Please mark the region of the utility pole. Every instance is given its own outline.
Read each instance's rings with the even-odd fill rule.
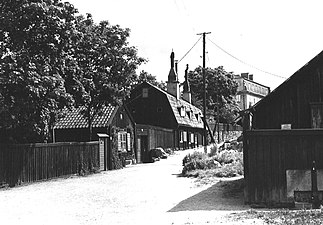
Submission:
[[[204,88],[203,97],[203,108],[204,126],[204,152],[207,153],[207,135],[206,122],[207,124],[206,113],[206,82],[205,65],[205,47],[206,43],[205,40],[206,34],[210,34],[212,32],[204,32],[197,35],[203,35],[203,90]]]

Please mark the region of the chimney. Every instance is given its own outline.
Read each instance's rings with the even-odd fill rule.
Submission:
[[[175,55],[173,51],[172,52],[170,56],[171,62],[171,66],[168,77],[167,86],[167,92],[172,95],[176,97],[178,99],[180,98],[179,87],[179,83],[177,77],[177,62],[175,67],[175,59],[174,61]]]
[[[250,73],[241,73],[241,77],[247,79],[248,79],[248,74]]]
[[[188,67],[189,67],[187,63],[185,73],[185,80],[183,84],[183,99],[189,102],[190,104],[191,102],[191,95],[190,86],[188,78]]]

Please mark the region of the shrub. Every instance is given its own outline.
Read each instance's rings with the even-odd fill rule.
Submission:
[[[182,174],[185,176],[201,176],[201,174],[208,174],[208,176],[227,177],[232,177],[243,174],[243,153],[235,150],[224,150],[212,156],[202,152],[195,152],[191,154],[186,155],[183,159],[183,167]],[[201,172],[201,170],[209,170],[210,173]]]
[[[243,175],[243,166],[242,162],[238,161],[235,161],[229,164],[226,164],[221,167],[215,171],[215,176],[220,177],[234,177],[238,175]]]
[[[187,172],[195,170],[202,170],[216,168],[220,166],[220,165],[213,157],[209,157],[207,154],[200,152],[195,152],[192,154],[190,154],[184,157],[183,162],[183,166],[182,174],[187,174]]]
[[[219,162],[221,165],[231,163],[235,161],[241,161],[242,163],[243,158],[243,154],[244,153],[233,150],[223,150],[218,154],[214,156],[215,160]]]

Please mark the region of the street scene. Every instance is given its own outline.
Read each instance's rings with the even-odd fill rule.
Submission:
[[[2,222],[6,224],[77,224],[207,224],[221,222],[221,224],[235,224],[230,220],[226,219],[225,215],[249,209],[244,203],[242,189],[237,193],[232,193],[228,195],[223,195],[226,187],[219,186],[220,179],[212,184],[199,185],[194,178],[181,177],[182,165],[182,160],[185,155],[191,153],[196,150],[184,150],[155,163],[133,165],[120,170],[109,171],[84,177],[73,177],[42,182],[6,190],[0,190],[0,206]],[[230,182],[243,179],[241,177],[225,181]]]
[[[261,1],[179,0],[151,1],[147,0],[97,0],[93,1],[73,0],[0,0],[0,222],[6,224],[82,224],[86,225],[117,224],[288,224],[323,224],[323,62],[321,18],[323,4],[319,1]]]

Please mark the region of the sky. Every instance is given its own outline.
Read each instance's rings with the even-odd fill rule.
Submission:
[[[322,26],[323,16],[322,12],[323,6],[323,1],[319,0],[233,0],[94,0],[69,0],[82,14],[91,13],[96,23],[106,19],[113,25],[119,25],[123,28],[130,28],[129,44],[138,48],[138,55],[147,59],[147,63],[139,67],[138,72],[144,70],[153,75],[160,81],[166,81],[170,67],[170,55],[173,50],[178,61],[178,79],[183,82],[186,63],[191,71],[203,64],[203,44],[200,33],[209,32],[206,36],[206,67],[215,68],[222,65],[227,72],[238,74],[247,72],[254,75],[254,81],[269,87],[273,90],[323,50],[323,31]],[[196,42],[195,48],[191,49]]]

